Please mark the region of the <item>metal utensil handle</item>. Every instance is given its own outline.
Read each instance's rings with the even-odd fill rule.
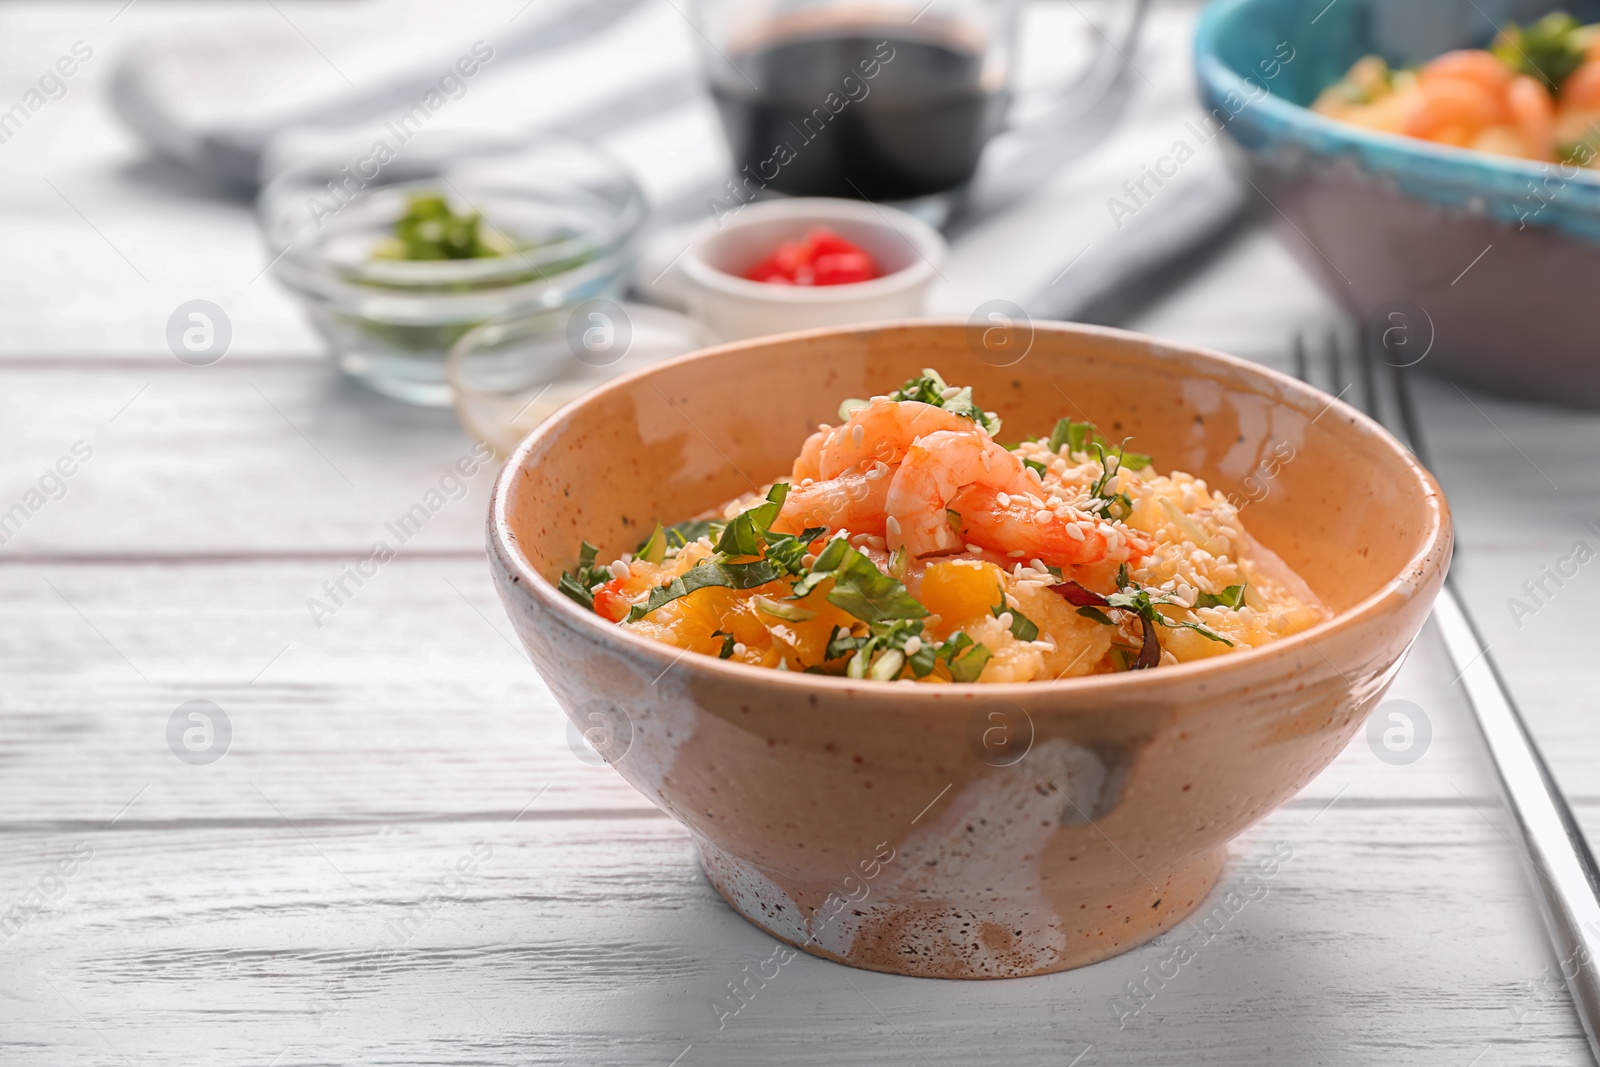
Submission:
[[[1600,874],[1588,844],[1498,674],[1477,631],[1447,583],[1435,603],[1433,615],[1464,685],[1527,850],[1524,856],[1530,868],[1548,933],[1560,957],[1560,966],[1596,1060],[1600,1063]]]

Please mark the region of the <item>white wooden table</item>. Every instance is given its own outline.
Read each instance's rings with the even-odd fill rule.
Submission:
[[[574,755],[563,718],[514,641],[487,579],[481,535],[487,469],[319,628],[305,606],[470,448],[449,414],[402,408],[336,380],[285,295],[255,275],[265,261],[245,207],[186,189],[107,118],[87,65],[85,79],[0,149],[0,510],[28,501],[42,474],[81,441],[93,452],[0,548],[0,1062],[10,1064],[963,1064],[1579,1064],[1588,1062],[1487,767],[1434,633],[1424,632],[1391,694],[1425,709],[1433,740],[1414,764],[1388,765],[1360,737],[1315,784],[1239,841],[1210,910],[1246,863],[1287,854],[1267,893],[1207,929],[1189,924],[1138,951],[1069,974],[984,984],[902,979],[800,957],[722,1029],[713,1006],[773,942],[723,904],[698,871],[687,836],[610,771]],[[1428,381],[1423,408],[1460,529],[1458,563],[1469,601],[1582,819],[1600,832],[1600,662],[1594,655],[1591,566],[1516,626],[1505,601],[1580,539],[1598,546],[1600,416],[1519,406]],[[1015,260],[1065,263],[1084,242],[1026,237],[1067,232],[1142,158],[1139,146],[1185,114],[1182,42],[1191,8],[1163,7],[1143,66],[1160,74],[1142,100],[1144,133],[1129,133],[1024,209],[965,238],[941,298],[949,309],[1031,290]],[[1326,306],[1267,236],[1251,232],[1136,326],[1276,361],[1290,330],[1328,315]],[[0,9],[0,105],[17,96],[72,39],[94,37],[98,50],[218,9],[143,2],[120,16],[112,4],[12,4]],[[695,171],[678,156],[707,157],[716,140],[708,108],[699,104],[607,138],[660,186]],[[196,296],[218,301],[234,319],[235,350],[208,369],[178,363],[161,339],[170,309]],[[177,759],[167,737],[173,711],[192,699],[215,702],[232,728],[224,757],[202,766]],[[1174,979],[1128,993],[1182,945],[1197,955]],[[654,41],[677,17],[660,5],[625,32]],[[316,8],[279,5],[315,29]]]

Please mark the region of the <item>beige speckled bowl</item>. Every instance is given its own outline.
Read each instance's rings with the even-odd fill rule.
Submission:
[[[537,667],[565,709],[628,781],[692,832],[711,882],[749,920],[805,951],[860,967],[923,976],[970,978],[1030,975],[1076,967],[1128,950],[1175,924],[1202,900],[1220,872],[1227,842],[1300,790],[1341,751],[1385,690],[1428,613],[1451,554],[1449,511],[1435,482],[1392,437],[1362,415],[1293,380],[1233,358],[1114,330],[1041,323],[1026,358],[1004,369],[982,362],[964,324],[917,323],[837,329],[743,342],[676,359],[607,385],[560,412],[519,445],[496,484],[488,529],[493,570],[506,607]],[[587,537],[606,559],[633,548],[656,520],[676,521],[784,474],[804,437],[819,421],[835,421],[839,399],[888,391],[930,365],[1005,417],[1008,437],[1047,430],[1061,413],[1085,414],[1113,437],[1128,434],[1164,468],[1184,468],[1237,497],[1261,460],[1293,450],[1263,498],[1243,509],[1247,528],[1297,570],[1337,614],[1330,622],[1268,647],[1147,672],[1039,684],[915,686],[759,670],[673,649],[623,632],[560,595],[552,582]]]

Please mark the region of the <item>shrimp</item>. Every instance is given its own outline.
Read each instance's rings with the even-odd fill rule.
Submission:
[[[1439,77],[1420,83],[1421,101],[1407,118],[1401,132],[1409,136],[1452,143],[1473,137],[1484,128],[1505,123],[1510,116],[1503,97],[1485,88],[1477,82],[1454,77]]]
[[[1512,70],[1490,52],[1476,49],[1463,49],[1444,53],[1423,66],[1419,76],[1424,83],[1443,78],[1474,82],[1495,95],[1503,94],[1512,80]]]
[[[1564,109],[1587,111],[1600,111],[1600,61],[1590,58],[1565,80],[1561,89],[1561,104]]]
[[[1534,158],[1544,160],[1554,160],[1553,128],[1554,120],[1554,104],[1549,93],[1539,81],[1528,75],[1519,75],[1512,82],[1505,96],[1515,121]]]
[[[1100,524],[1068,519],[1026,497],[1011,496],[1002,504],[998,491],[987,485],[975,484],[960,491],[949,505],[959,516],[960,537],[966,542],[1008,554],[1020,550],[1024,559],[1037,559],[1056,566],[1079,566],[1106,561],[1125,562],[1147,556],[1153,548],[1145,537],[1133,530],[1119,527],[1114,546],[1100,528]]]
[[[939,431],[972,431],[977,427],[973,421],[938,407],[915,401],[897,401],[878,399],[852,413],[847,422],[829,433],[820,450],[818,465],[821,479],[833,479],[848,470],[881,462],[891,466],[899,462],[918,438]]]
[[[821,478],[819,461],[824,443],[827,439],[830,427],[825,424],[806,439],[792,467],[792,479],[796,483],[809,479],[816,480]]]
[[[913,558],[960,547],[951,531],[947,508],[961,490],[972,485],[985,485],[996,491],[1025,496],[1041,488],[1016,456],[976,429],[934,431],[911,443],[890,484],[886,505],[886,535],[891,551],[904,546]]]
[[[799,533],[809,527],[824,526],[831,531],[845,529],[853,533],[884,534],[886,523],[886,503],[891,479],[886,471],[874,470],[847,472],[837,478],[791,487],[778,517],[770,528],[779,533]]]

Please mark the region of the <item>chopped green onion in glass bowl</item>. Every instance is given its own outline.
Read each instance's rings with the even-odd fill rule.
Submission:
[[[443,365],[452,345],[479,324],[620,294],[632,267],[635,239],[645,213],[642,195],[630,175],[611,157],[584,143],[544,134],[513,138],[423,129],[379,163],[368,136],[320,137],[281,158],[257,205],[277,280],[304,301],[313,324],[326,339],[341,369],[374,390],[412,403],[443,406],[452,400]]]

